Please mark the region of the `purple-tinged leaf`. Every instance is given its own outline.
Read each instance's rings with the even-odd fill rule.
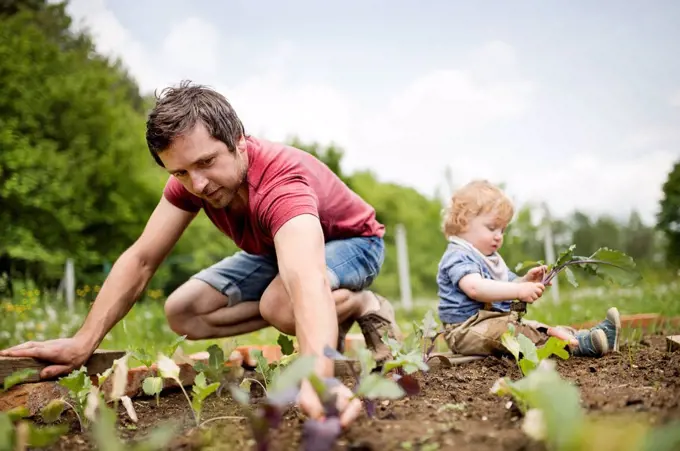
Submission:
[[[416,378],[411,375],[404,375],[402,376],[398,375],[394,375],[394,378],[398,385],[403,389],[407,396],[414,396],[420,394],[420,386]]]
[[[334,449],[335,444],[342,431],[339,418],[335,417],[331,417],[324,420],[316,420],[310,419],[306,420],[303,429],[303,435],[302,439],[304,451],[328,451]]]

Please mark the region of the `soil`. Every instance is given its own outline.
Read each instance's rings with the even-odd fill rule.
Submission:
[[[513,359],[491,357],[449,368],[438,368],[420,376],[422,395],[397,401],[379,403],[375,418],[361,417],[341,435],[336,450],[378,450],[409,449],[432,450],[544,450],[543,445],[533,441],[522,432],[520,415],[515,408],[505,408],[509,398],[501,398],[488,392],[498,377],[520,378],[520,373]],[[664,336],[648,336],[632,346],[623,345],[620,352],[600,359],[572,358],[565,361],[556,358],[558,372],[580,388],[583,406],[590,414],[613,415],[631,415],[659,425],[680,417],[680,352],[667,353]],[[178,435],[171,444],[170,450],[230,450],[253,449],[254,442],[247,422],[243,418],[245,411],[233,401],[226,389],[221,398],[212,396],[205,401],[202,419],[226,416],[233,418],[213,421],[208,433],[194,428],[194,419],[182,391],[163,395],[158,406],[152,397],[133,400],[139,419],[137,424],[132,423],[124,412],[120,412],[119,434],[126,439],[140,438],[160,423],[170,420],[178,422]],[[298,450],[304,418],[294,409],[290,409],[281,428],[273,435],[270,450]],[[71,433],[60,440],[51,450],[94,450],[88,437],[79,433],[77,420],[71,414],[61,421],[72,421]]]

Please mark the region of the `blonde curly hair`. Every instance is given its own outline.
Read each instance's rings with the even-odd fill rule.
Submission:
[[[497,215],[497,220],[500,225],[507,226],[514,214],[514,206],[508,196],[498,187],[485,180],[474,180],[457,190],[451,197],[445,216],[443,231],[446,236],[453,236],[465,232],[470,221],[477,216],[493,212]]]

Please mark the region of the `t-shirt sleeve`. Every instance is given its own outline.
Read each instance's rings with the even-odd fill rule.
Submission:
[[[457,252],[450,255],[446,263],[447,267],[447,274],[453,286],[456,286],[464,276],[471,274],[478,274],[482,275],[482,270],[478,263],[474,261],[471,257],[463,253]]]
[[[312,214],[318,218],[318,198],[309,184],[301,175],[291,175],[286,176],[273,187],[267,190],[258,201],[256,208],[256,214],[259,222],[263,228],[273,238],[281,227],[292,218],[304,214]]]
[[[191,212],[198,212],[202,206],[200,199],[188,192],[178,180],[171,176],[166,183],[163,194],[166,199],[175,206],[183,210]]]

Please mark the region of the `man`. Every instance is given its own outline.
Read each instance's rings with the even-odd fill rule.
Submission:
[[[152,156],[170,175],[162,196],[138,240],[120,256],[103,285],[81,329],[72,338],[23,343],[1,353],[7,356],[28,356],[54,362],[43,370],[40,377],[53,377],[82,366],[113,326],[126,315],[166,256],[200,210],[242,250],[195,275],[168,297],[164,309],[172,330],[193,340],[240,335],[272,325],[283,333],[297,335],[301,353],[318,355],[316,371],[321,377],[333,376],[333,362],[322,356],[325,345],[342,349],[346,333],[356,319],[370,348],[379,362],[391,356],[381,336],[401,337],[389,302],[366,290],[380,271],[384,256],[383,240],[384,226],[375,219],[375,210],[347,187],[328,167],[311,155],[298,149],[250,137],[225,97],[208,88],[183,82],[179,87],[164,90],[148,118],[146,138]],[[338,387],[338,405],[344,426],[353,420],[362,408],[346,386]],[[298,404],[311,417],[322,416],[322,406],[308,382],[303,384]]]

